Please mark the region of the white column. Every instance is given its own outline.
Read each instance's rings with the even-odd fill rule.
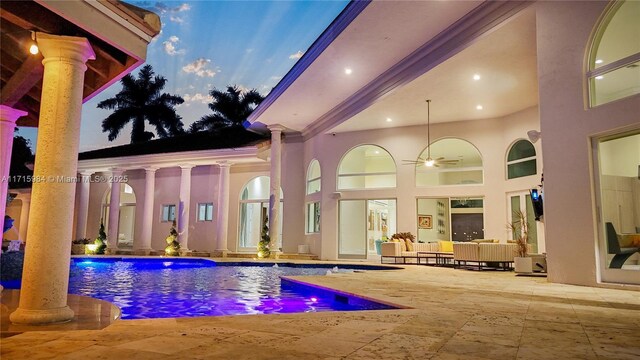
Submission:
[[[181,171],[180,196],[178,210],[178,222],[177,224],[178,238],[181,248],[181,252],[189,252],[188,246],[189,224],[190,208],[191,170],[194,165],[180,165]]]
[[[43,62],[44,68],[37,147],[37,155],[35,161],[34,176],[43,180],[33,183],[30,222],[27,232],[29,240],[26,244],[22,284],[18,309],[9,316],[12,322],[22,324],[38,324],[60,322],[71,320],[74,314],[67,304],[71,241],[76,183],[71,181],[57,181],[58,177],[69,179],[76,177],[84,75],[87,60],[96,58],[88,39],[79,37],[59,36],[37,33],[38,44],[44,58]]]
[[[4,217],[6,213],[6,204],[8,192],[9,173],[15,126],[16,128],[16,122],[19,117],[27,115],[27,112],[15,109],[4,105],[0,105],[0,221],[4,222]]]
[[[90,184],[91,176],[93,172],[89,171],[82,171],[79,176],[80,184],[80,191],[78,195],[78,205],[76,227],[76,232],[75,239],[86,238],[86,229],[88,216],[89,202],[90,188]]]
[[[143,209],[143,213],[141,235],[140,239],[134,239],[134,251],[142,253],[149,254],[152,249],[151,246],[153,222],[153,216],[155,192],[155,175],[157,168],[151,167],[145,167],[145,187]]]
[[[30,194],[21,194],[17,197],[21,200],[22,205],[21,208],[19,228],[19,237],[22,242],[25,242],[27,238],[27,232],[29,220],[30,206],[31,199]]]
[[[216,237],[217,241],[216,248],[216,255],[225,257],[228,250],[228,243],[227,245],[228,235],[229,209],[229,195],[230,173],[230,169],[231,163],[224,161],[218,163],[219,168],[218,191],[217,213],[216,222]]]
[[[270,187],[269,210],[269,233],[271,241],[270,250],[275,253],[279,252],[278,240],[281,236],[280,231],[281,221],[280,214],[281,204],[280,199],[281,177],[281,166],[282,132],[285,128],[280,125],[273,125],[268,127],[271,132],[270,167]]]
[[[112,169],[110,175],[111,190],[110,194],[107,236],[107,249],[114,253],[118,248],[119,224],[120,197],[121,189],[121,185],[120,180],[124,170],[116,169]]]

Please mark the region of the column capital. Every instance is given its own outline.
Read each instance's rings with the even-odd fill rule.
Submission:
[[[271,124],[273,125],[268,125],[267,128],[272,132],[284,132],[286,129],[286,127],[282,125],[278,124]]]
[[[234,164],[229,161],[225,160],[221,160],[223,161],[218,161],[216,164],[221,168],[228,168],[232,166]]]
[[[146,166],[142,168],[144,169],[146,173],[155,173],[159,168],[160,167],[154,166]]]
[[[94,175],[95,171],[89,170],[81,170],[77,172],[79,173],[79,175],[83,177],[88,176]]]
[[[17,119],[28,114],[26,111],[19,110],[5,105],[0,105],[0,122],[8,122],[16,124],[14,123],[18,120]]]
[[[89,41],[85,37],[64,36],[54,35],[38,32],[37,31],[35,37],[39,48],[44,58],[43,64],[51,60],[70,59],[80,62],[83,64],[90,60],[95,60],[96,56]]]
[[[111,181],[112,183],[114,179],[113,178],[117,177],[122,176],[125,170],[120,168],[112,168],[108,170],[111,176],[112,176],[112,181]]]
[[[196,166],[195,165],[189,164],[180,164],[179,166],[183,171],[185,170],[189,170]]]

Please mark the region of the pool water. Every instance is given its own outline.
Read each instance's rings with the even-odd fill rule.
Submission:
[[[280,276],[326,275],[328,267],[310,267],[293,264],[275,267],[271,264],[239,263],[217,263],[206,259],[122,258],[76,258],[71,261],[69,293],[97,298],[111,302],[121,308],[123,319],[208,316],[331,311],[387,309],[391,306],[285,281],[281,282]],[[355,271],[340,268],[339,272]]]

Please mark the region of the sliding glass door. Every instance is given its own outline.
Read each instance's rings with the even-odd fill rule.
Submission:
[[[344,259],[367,259],[368,256],[376,254],[375,241],[390,237],[396,230],[396,199],[377,199],[375,200],[341,200],[339,203],[339,236],[338,257]]]

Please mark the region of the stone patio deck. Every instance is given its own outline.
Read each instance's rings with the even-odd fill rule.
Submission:
[[[563,359],[640,359],[640,291],[583,287],[547,283],[545,278],[518,277],[508,272],[483,272],[421,266],[408,266],[402,270],[334,274],[330,276],[295,277],[306,282],[405,306],[412,309],[341,312],[138,320],[121,320],[101,330],[49,331],[32,331],[0,340],[0,350],[2,359],[253,359]]]

